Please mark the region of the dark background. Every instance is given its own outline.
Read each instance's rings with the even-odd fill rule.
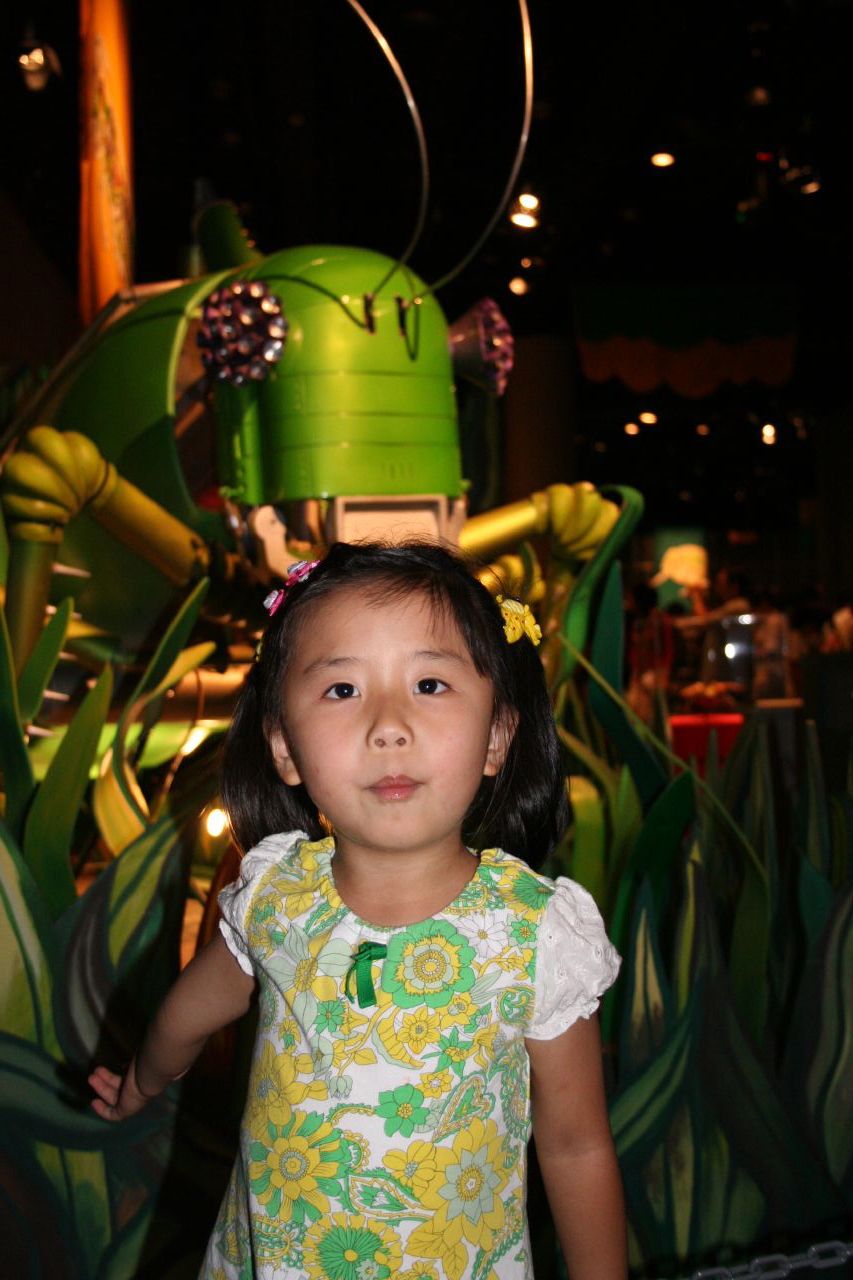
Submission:
[[[541,228],[520,233],[504,217],[475,262],[440,295],[451,319],[484,293],[496,297],[518,335],[564,338],[570,360],[577,287],[602,284],[709,285],[785,283],[795,297],[798,346],[794,378],[784,389],[727,386],[704,401],[689,401],[663,389],[641,400],[616,381],[596,386],[575,375],[565,454],[550,479],[620,480],[645,491],[652,523],[702,525],[724,536],[758,531],[771,552],[765,572],[832,575],[834,590],[843,590],[837,563],[849,525],[845,485],[853,459],[849,389],[851,157],[847,100],[853,7],[843,2],[676,4],[664,0],[628,9],[532,0],[536,83],[533,128],[520,182],[543,200]],[[401,92],[371,36],[343,0],[141,3],[131,3],[138,280],[170,278],[186,270],[194,202],[211,194],[233,198],[262,250],[308,241],[350,242],[397,253],[407,242],[418,204],[417,151]],[[427,281],[444,274],[470,248],[500,197],[518,139],[523,86],[518,11],[511,2],[374,0],[368,7],[403,64],[424,118],[433,176],[428,225],[412,262]],[[77,46],[75,5],[49,1],[5,6],[2,19],[3,190],[70,296],[75,291],[77,230]],[[20,42],[28,22],[58,52],[64,75],[39,94],[25,92],[15,65]],[[529,294],[517,299],[506,288],[523,255],[533,258]],[[644,407],[659,413],[659,425],[629,439],[622,427]],[[821,190],[805,196],[779,163],[811,170]],[[677,154],[673,170],[654,170],[647,157],[661,147]],[[777,423],[778,445],[761,445],[760,424]],[[767,89],[768,105],[750,103],[755,86]],[[6,235],[2,258],[16,254]]]

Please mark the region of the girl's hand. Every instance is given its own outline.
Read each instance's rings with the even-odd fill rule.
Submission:
[[[138,1113],[150,1100],[150,1096],[143,1094],[137,1085],[134,1058],[124,1076],[111,1072],[102,1066],[98,1066],[88,1077],[88,1082],[97,1096],[91,1103],[93,1110],[104,1119],[110,1121],[119,1121]]]

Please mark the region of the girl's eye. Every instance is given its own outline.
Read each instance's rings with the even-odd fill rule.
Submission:
[[[433,677],[418,680],[416,687],[416,691],[421,694],[433,695],[445,691],[448,687],[445,682]]]
[[[347,682],[338,682],[330,687],[326,692],[325,697],[335,700],[343,700],[350,699],[357,696],[357,690],[355,686]]]

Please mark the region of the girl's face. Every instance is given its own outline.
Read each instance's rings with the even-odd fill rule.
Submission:
[[[339,591],[306,612],[301,624],[283,690],[283,730],[271,742],[279,773],[288,785],[303,783],[316,806],[333,824],[338,843],[385,851],[428,851],[461,846],[460,826],[484,775],[492,776],[500,769],[512,734],[493,720],[493,688],[490,680],[478,673],[455,622],[422,595],[390,599],[356,589]]]

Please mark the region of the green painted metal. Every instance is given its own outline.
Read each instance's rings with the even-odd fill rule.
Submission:
[[[231,537],[222,516],[199,508],[189,491],[180,463],[174,434],[176,373],[193,314],[222,276],[213,276],[186,284],[141,303],[108,327],[70,374],[68,383],[60,390],[52,424],[63,430],[78,430],[89,436],[123,476],[210,543],[231,546]],[[85,511],[70,524],[62,545],[62,560],[91,574],[88,580],[74,582],[74,594],[78,609],[87,620],[120,637],[131,651],[140,647],[163,614],[176,611],[181,596],[154,567],[102,530]],[[65,594],[60,582],[56,594]]]
[[[214,393],[221,433],[223,481],[240,501],[258,503],[341,495],[427,493],[457,496],[463,491],[455,403],[446,321],[440,307],[431,294],[415,301],[426,286],[408,271],[395,271],[377,296],[370,292],[391,265],[384,256],[368,250],[323,245],[283,250],[240,272],[240,279],[262,279],[283,301],[289,329],[283,358],[264,382],[237,388],[222,383]]]
[[[219,483],[237,502],[253,505],[332,496],[426,494],[456,497],[463,492],[456,409],[447,325],[441,307],[408,269],[394,271],[375,298],[371,292],[393,264],[373,251],[326,245],[312,245],[285,250],[169,289],[134,305],[81,348],[44,403],[54,427],[86,433],[123,476],[210,543],[233,549],[233,537],[222,515],[199,506],[187,484],[175,438],[177,388],[203,376],[193,331],[204,301],[218,285],[237,279],[262,279],[281,298],[289,329],[283,356],[266,381],[239,388],[218,384],[213,395]],[[177,608],[178,595],[154,568],[97,526],[85,512],[67,529],[61,558],[92,575],[74,588],[77,606],[84,617],[133,648],[141,645],[162,615]],[[219,260],[238,256],[228,241]]]
[[[221,199],[205,207],[197,217],[195,229],[207,266],[213,271],[235,267],[259,261],[262,256],[256,249],[240,219],[236,209],[231,201]]]

